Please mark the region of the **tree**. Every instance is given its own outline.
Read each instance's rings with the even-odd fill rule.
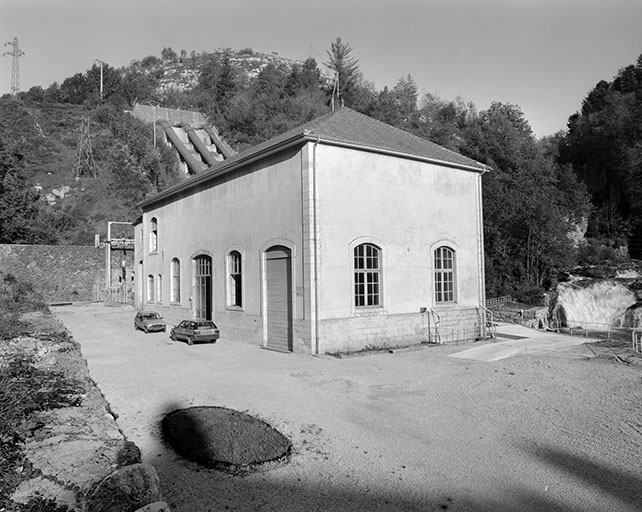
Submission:
[[[335,106],[345,105],[350,107],[354,97],[355,90],[362,80],[362,76],[359,67],[359,61],[351,56],[352,50],[351,46],[339,37],[331,44],[331,49],[327,52],[329,60],[323,64],[334,72],[334,85],[330,92]]]
[[[393,90],[395,96],[401,112],[406,121],[411,119],[417,113],[417,105],[418,93],[416,83],[409,73],[405,78],[401,77],[398,81]]]
[[[559,142],[559,159],[561,164],[571,164],[579,179],[587,186],[596,207],[589,223],[589,233],[596,238],[630,238],[642,239],[642,199],[640,187],[642,180],[642,82],[642,54],[634,65],[630,65],[619,71],[611,83],[601,79],[583,100],[581,111],[569,117],[567,134]],[[635,257],[642,255],[640,248],[630,254]]]
[[[21,167],[22,167],[23,155],[7,146],[5,141],[0,138],[0,243],[21,243],[44,244],[55,243],[56,237],[53,230],[49,229],[47,220],[40,206],[39,199],[34,190],[26,187]]]
[[[89,98],[91,92],[91,88],[87,80],[86,76],[81,73],[78,73],[68,78],[63,81],[60,87],[60,95],[63,103],[82,104]]]
[[[176,61],[178,57],[175,51],[170,47],[164,47],[161,53],[161,57],[163,61],[171,63],[177,62]]]
[[[534,286],[543,287],[561,269],[572,265],[574,252],[570,234],[588,210],[588,198],[579,192],[573,197],[572,182],[564,183],[564,188],[560,187],[560,180],[570,180],[567,169],[558,167],[555,161],[537,143],[529,125],[518,106],[493,102],[490,108],[476,116],[465,129],[465,142],[461,149],[467,155],[491,166],[493,170],[485,176],[483,182],[485,248],[487,272],[487,287],[489,294],[511,293],[522,287]]]

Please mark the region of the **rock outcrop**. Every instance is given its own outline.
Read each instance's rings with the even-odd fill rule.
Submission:
[[[53,327],[58,330],[3,341],[0,345],[0,355],[5,360],[18,356],[32,358],[36,366],[61,373],[74,382],[79,393],[72,406],[52,408],[32,414],[24,423],[25,434],[24,453],[26,461],[22,468],[22,480],[11,497],[14,502],[24,504],[36,499],[55,502],[58,506],[79,512],[134,512],[140,509],[151,511],[168,511],[167,505],[160,501],[158,476],[151,465],[141,463],[140,450],[123,436],[104,398],[91,379],[79,346],[63,331],[64,327],[56,323]],[[45,321],[56,322],[50,317],[44,316]]]

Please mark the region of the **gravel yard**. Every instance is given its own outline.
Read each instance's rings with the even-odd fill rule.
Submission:
[[[163,496],[174,512],[236,511],[434,511],[585,511],[589,510],[634,511],[642,510],[642,365],[617,363],[613,358],[599,357],[585,346],[517,355],[490,362],[448,357],[472,346],[431,346],[341,359],[267,351],[250,344],[226,342],[224,334],[216,344],[189,345],[169,340],[167,333],[147,334],[134,330],[132,307],[62,306],[52,309],[80,344],[91,375],[108,401],[124,434],[141,448],[144,460],[154,465],[160,477]],[[295,451],[289,463],[240,477],[204,468],[178,457],[160,438],[160,423],[165,413],[179,408],[204,405],[226,407],[246,412],[267,422],[291,439]]]

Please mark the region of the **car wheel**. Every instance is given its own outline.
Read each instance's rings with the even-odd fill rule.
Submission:
[[[144,330],[145,334],[148,334],[149,332],[147,327],[145,327]]]
[[[190,344],[190,346],[194,344],[194,339],[191,337],[187,337],[187,342],[189,346]]]

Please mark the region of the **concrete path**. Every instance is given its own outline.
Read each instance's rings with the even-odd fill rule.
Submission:
[[[583,338],[534,329],[515,324],[501,323],[497,326],[497,341],[493,343],[488,343],[449,355],[455,358],[471,359],[478,361],[489,362],[499,360],[519,354],[533,354],[542,355],[548,353],[563,353],[577,357],[593,357],[594,355],[584,344],[597,341],[592,338]]]

